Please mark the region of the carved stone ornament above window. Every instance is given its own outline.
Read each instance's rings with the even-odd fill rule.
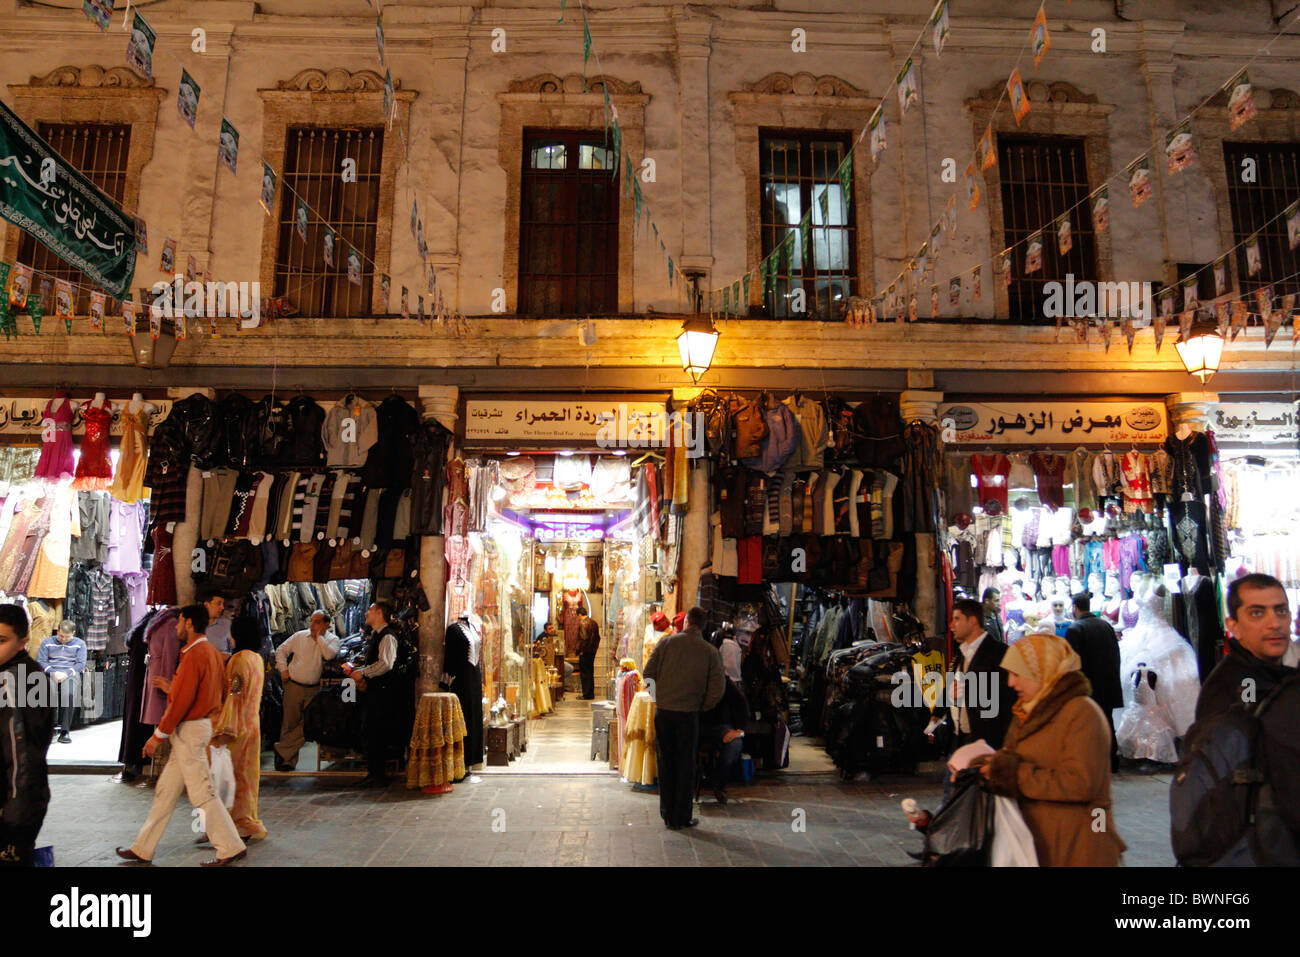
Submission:
[[[32,75],[28,84],[33,87],[136,88],[148,88],[154,85],[153,78],[143,78],[130,69],[122,66],[107,68],[95,65],[81,67],[68,65],[60,67],[43,76]]]
[[[511,81],[507,89],[508,93],[576,94],[591,93],[599,94],[606,91],[611,95],[640,95],[642,92],[641,83],[624,81],[610,76],[600,75],[587,77],[585,92],[582,73],[571,73],[562,77],[555,74],[540,74],[527,79]]]
[[[374,71],[367,70],[351,71],[339,68],[329,70],[311,69],[303,70],[290,79],[279,81],[275,88],[279,90],[315,92],[382,92],[384,88],[384,78]],[[394,89],[400,89],[400,81],[394,78]]]
[[[1256,88],[1252,90],[1257,110],[1289,110],[1300,109],[1300,94],[1285,88],[1277,88],[1270,90]],[[1207,105],[1214,107],[1227,108],[1229,104],[1229,94],[1226,89],[1222,89],[1209,100]]]
[[[1085,94],[1072,84],[1062,81],[1050,83],[1039,80],[1027,80],[1025,84],[1026,92],[1032,104],[1052,103],[1099,104],[1098,97],[1094,94]],[[1006,82],[1003,81],[980,91],[974,99],[978,101],[996,101],[1006,93]]]
[[[869,94],[844,80],[832,75],[816,76],[807,72],[789,74],[776,72],[770,74],[755,82],[746,84],[744,90],[749,93],[809,96],[865,97]]]

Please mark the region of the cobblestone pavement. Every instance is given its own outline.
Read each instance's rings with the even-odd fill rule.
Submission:
[[[636,792],[613,776],[482,775],[477,783],[463,782],[450,795],[426,796],[395,784],[386,791],[356,791],[348,778],[299,778],[262,781],[259,810],[271,837],[253,846],[243,866],[433,866],[440,865],[901,866],[914,864],[905,852],[920,849],[920,836],[908,830],[898,804],[903,797],[914,796],[922,806],[936,807],[941,789],[935,777],[894,777],[845,784],[832,774],[760,776],[752,785],[732,787],[732,803],[719,807],[709,795],[698,809],[700,827],[672,833],[662,827],[655,793]],[[117,866],[113,846],[129,844],[145,818],[153,791],[113,782],[106,774],[53,775],[52,802],[39,843],[53,845],[58,866]],[[1127,866],[1173,865],[1168,836],[1168,775],[1122,774],[1114,782],[1115,813],[1120,833],[1128,845]],[[183,797],[155,858],[156,865],[194,866],[212,850],[194,846],[190,807]],[[806,829],[796,830],[798,808],[806,814]]]

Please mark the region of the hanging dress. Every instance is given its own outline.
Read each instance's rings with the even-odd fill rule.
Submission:
[[[562,625],[565,641],[565,657],[576,657],[578,653],[579,623],[581,619],[578,614],[578,609],[585,606],[586,600],[584,592],[577,590],[564,590],[562,597]]]
[[[144,497],[144,484],[147,461],[147,414],[142,407],[138,412],[132,413],[129,406],[122,410],[120,417],[122,432],[119,461],[115,478],[109,488],[110,494],[116,499],[125,503],[133,503]]]
[[[73,441],[72,434],[73,411],[71,401],[65,398],[47,401],[43,414],[41,455],[36,468],[35,478],[53,481],[59,481],[73,477],[74,471]]]
[[[47,496],[48,508],[48,533],[44,536],[26,594],[30,597],[62,600],[67,593],[70,560],[71,538],[81,534],[80,510],[76,492],[66,485],[59,485]]]
[[[83,412],[85,431],[81,446],[81,454],[76,466],[74,480],[71,487],[76,490],[99,491],[108,488],[112,483],[112,468],[109,451],[109,438],[112,414],[108,407],[98,407],[92,404],[86,406]]]

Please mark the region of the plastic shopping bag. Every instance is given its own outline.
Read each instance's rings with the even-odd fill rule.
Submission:
[[[993,829],[994,797],[985,789],[978,770],[968,769],[959,771],[955,779],[953,792],[947,804],[940,808],[926,829],[926,841],[923,859],[924,866],[984,866],[988,864]]]
[[[998,795],[995,799],[994,821],[990,863],[994,867],[1039,867],[1033,838],[1014,798]]]
[[[227,746],[222,746],[211,748],[210,761],[210,773],[218,798],[228,811],[233,806],[236,794],[236,783],[232,757]]]

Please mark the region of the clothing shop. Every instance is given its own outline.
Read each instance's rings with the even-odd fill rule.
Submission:
[[[592,742],[582,733],[557,737],[562,720],[537,725],[541,735],[527,733],[528,718],[588,716],[597,703],[616,699],[616,678],[643,668],[659,633],[653,620],[665,622],[664,599],[675,585],[688,483],[684,448],[671,448],[658,432],[667,411],[667,396],[498,398],[477,395],[465,400],[460,455],[448,465],[445,549],[447,561],[446,608],[448,656],[464,636],[483,703],[478,709],[469,686],[458,690],[466,717],[485,722],[486,767],[505,766],[524,756],[533,768],[592,760]],[[621,755],[611,728],[596,758],[617,769]]]

